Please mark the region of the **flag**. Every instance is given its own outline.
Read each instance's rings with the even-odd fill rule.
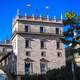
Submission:
[[[32,5],[30,4],[25,5],[28,7],[29,7]]]
[[[50,7],[47,6],[44,8],[48,9]]]

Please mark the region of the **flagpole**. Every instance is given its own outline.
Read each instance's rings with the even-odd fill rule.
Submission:
[[[46,6],[45,9],[46,9],[46,13],[45,16],[47,17],[48,16],[48,12],[49,6]]]
[[[30,15],[28,14],[29,12],[29,8],[30,10],[31,4],[29,2],[26,6],[28,10],[27,11],[27,15]]]

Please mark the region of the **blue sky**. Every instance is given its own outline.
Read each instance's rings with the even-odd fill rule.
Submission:
[[[26,14],[24,13],[26,12],[31,15],[33,13],[35,13],[37,15],[42,14],[44,17],[46,14],[45,6],[49,5],[47,6],[49,6],[48,13],[50,17],[57,16],[55,17],[60,18],[61,13],[63,13],[63,14],[67,11],[75,11],[79,16],[80,14],[80,0],[0,0],[0,40],[2,41],[6,39],[10,39],[12,34],[11,35],[12,29],[12,19],[16,16],[16,12],[19,7],[20,11],[21,16],[22,15]],[[31,7],[30,8],[26,7],[26,3],[27,4],[30,3],[31,5]]]

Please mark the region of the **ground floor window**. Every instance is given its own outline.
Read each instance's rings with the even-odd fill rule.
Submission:
[[[40,68],[41,74],[45,74],[47,70],[47,64],[45,63],[40,63]]]
[[[25,63],[25,74],[30,74],[30,70],[31,66],[30,63]]]

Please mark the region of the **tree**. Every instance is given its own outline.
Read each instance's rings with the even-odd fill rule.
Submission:
[[[80,21],[78,16],[75,16],[77,15],[73,12],[66,12],[65,15],[65,20],[63,20],[64,27],[66,25],[70,26],[70,27],[67,31],[63,33],[64,37],[65,38],[61,38],[62,42],[68,46],[69,46],[70,42],[72,44],[71,48],[72,46],[73,48],[78,44],[80,44],[80,40],[79,42],[80,38],[80,34],[79,36],[80,32]]]
[[[61,67],[63,68],[55,69],[51,70],[46,73],[46,76],[47,80],[72,80],[72,75],[70,71],[69,73],[66,67]]]
[[[63,21],[64,27],[66,25],[70,26],[68,30],[67,28],[67,31],[63,33],[64,35],[63,39],[62,37],[61,40],[62,42],[67,45],[67,48],[68,46],[71,50],[71,54],[73,54],[72,61],[72,68],[75,63],[75,59],[74,54],[80,51],[80,48],[75,48],[77,44],[80,44],[80,21],[78,16],[75,16],[77,15],[73,12],[66,12],[65,15],[65,20]],[[73,70],[73,80],[75,80],[75,75]]]

